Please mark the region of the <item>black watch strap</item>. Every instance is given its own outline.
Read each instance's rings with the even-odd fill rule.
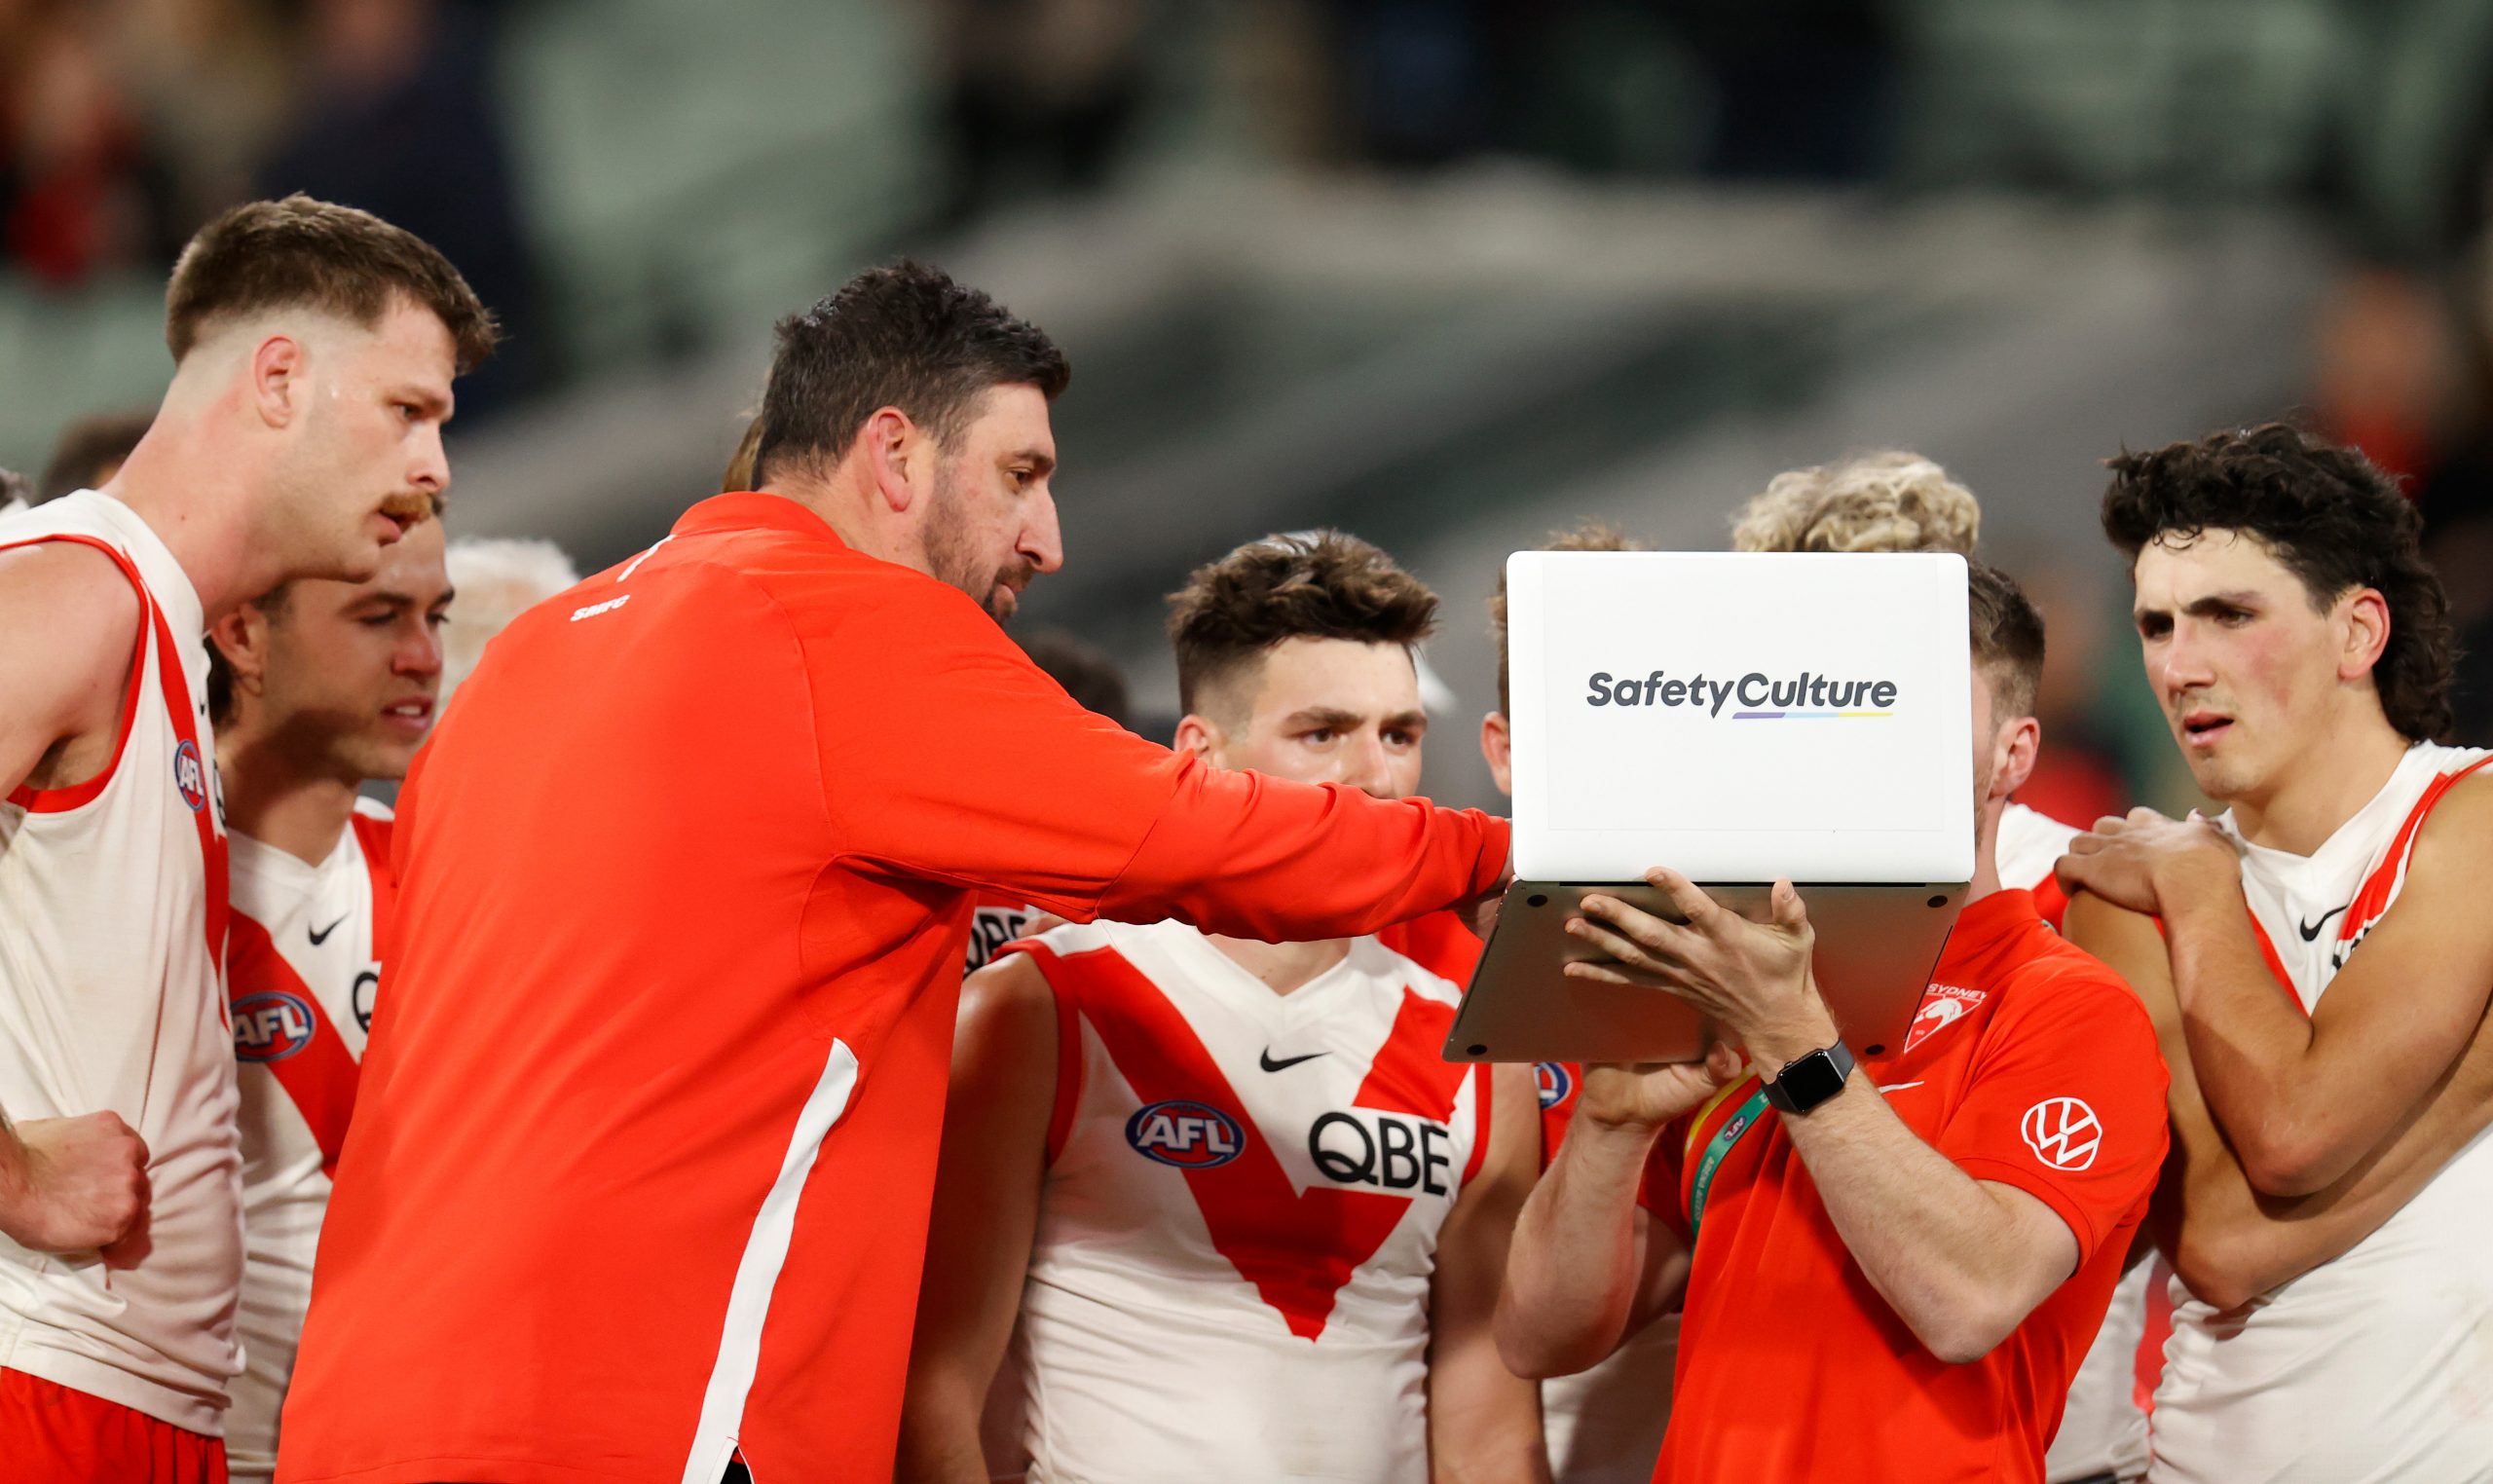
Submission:
[[[1785,1114],[1804,1114],[1839,1094],[1855,1067],[1855,1057],[1841,1038],[1828,1048],[1813,1051],[1785,1064],[1775,1079],[1763,1087],[1768,1102]]]

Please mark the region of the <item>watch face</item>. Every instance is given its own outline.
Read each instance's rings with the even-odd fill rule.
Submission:
[[[1829,1052],[1821,1049],[1786,1065],[1775,1085],[1793,1109],[1805,1112],[1835,1095],[1842,1088],[1844,1078]]]

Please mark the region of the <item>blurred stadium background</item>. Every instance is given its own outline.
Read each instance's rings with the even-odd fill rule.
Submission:
[[[2189,801],[2128,639],[2122,574],[2093,525],[2104,454],[2286,413],[2360,444],[2409,480],[2478,657],[2467,664],[2466,741],[2493,741],[2493,344],[2485,227],[2493,209],[2493,0],[0,0],[0,464],[34,472],[68,419],[154,400],[168,367],[159,332],[163,272],[189,230],[232,201],[297,189],[372,208],[442,245],[516,332],[504,357],[461,390],[453,534],[551,536],[593,571],[649,542],[715,481],[759,392],[771,319],[902,251],[936,260],[1049,328],[1077,366],[1057,415],[1068,569],[1034,588],[1021,624],[1069,626],[1125,661],[1144,714],[1174,712],[1159,602],[1192,565],[1270,530],[1336,523],[1385,544],[1448,599],[1431,792],[1455,802],[1491,801],[1470,735],[1496,695],[1482,608],[1505,551],[1594,515],[1658,545],[1720,546],[1730,511],[1778,469],[1886,444],[1933,454],[1984,498],[1987,551],[2028,580],[2053,619],[2046,777],[2028,799],[2075,820],[2123,800]]]

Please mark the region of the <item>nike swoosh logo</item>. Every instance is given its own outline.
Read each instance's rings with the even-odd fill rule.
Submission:
[[[334,921],[326,928],[311,930],[309,934],[311,944],[316,947],[321,946],[328,937],[352,915],[351,913]]]
[[[1276,1060],[1267,1047],[1259,1056],[1259,1065],[1264,1072],[1271,1073],[1283,1071],[1290,1067],[1325,1055],[1322,1051]]]
[[[2297,924],[2303,943],[2312,943],[2330,919],[2348,910],[2352,903],[2325,913],[2315,922]]]

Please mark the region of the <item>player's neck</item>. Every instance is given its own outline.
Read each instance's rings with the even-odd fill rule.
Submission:
[[[795,474],[775,475],[761,493],[775,495],[800,504],[823,520],[845,546],[858,553],[924,573],[929,572],[923,541],[881,505],[874,490],[862,483],[856,471],[843,462],[827,479]]]
[[[2315,852],[2385,787],[2412,745],[2373,708],[2342,715],[2299,760],[2282,770],[2274,787],[2227,800],[2233,808],[2236,826],[2251,843],[2307,857]]]
[[[1310,943],[1275,944],[1207,934],[1218,950],[1278,994],[1285,996],[1344,962],[1353,941],[1346,938]]]
[[[355,781],[328,773],[306,770],[282,754],[273,738],[242,735],[220,745],[217,753],[228,830],[316,866],[328,858],[349,827],[358,790]]]
[[[283,574],[270,569],[266,552],[256,549],[245,514],[256,502],[246,475],[198,443],[194,430],[159,422],[102,492],[122,502],[149,526],[189,578],[210,624],[242,603],[275,586]]]
[[[1985,806],[1978,822],[1976,859],[1965,901],[1966,907],[2003,889],[1997,869],[1996,848],[2000,821],[2006,806],[2004,801],[1997,805]]]

